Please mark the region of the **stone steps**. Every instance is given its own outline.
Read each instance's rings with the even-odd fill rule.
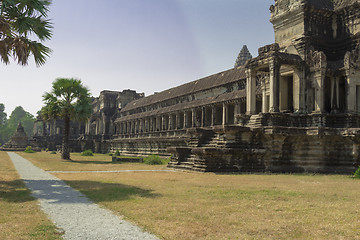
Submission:
[[[252,115],[250,118],[249,123],[248,121],[247,127],[253,128],[257,128],[262,126],[262,117],[259,115]]]

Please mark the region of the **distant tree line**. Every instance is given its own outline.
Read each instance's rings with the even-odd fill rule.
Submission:
[[[5,108],[4,104],[0,103],[0,144],[2,145],[8,141],[12,137],[15,132],[19,122],[21,122],[28,137],[32,136],[33,134],[33,127],[35,119],[35,117],[30,113],[24,110],[21,106],[17,106],[12,112],[9,118],[7,118],[7,114],[4,112]]]

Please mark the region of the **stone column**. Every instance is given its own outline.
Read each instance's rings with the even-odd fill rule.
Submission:
[[[224,102],[223,104],[223,108],[222,117],[222,124],[224,127],[227,123],[227,106]]]
[[[187,128],[187,115],[186,111],[183,112],[184,116],[184,122],[183,125],[184,123],[184,128]]]
[[[168,121],[168,130],[172,130],[173,127],[172,124],[173,117],[172,114],[169,114]]]
[[[315,84],[315,112],[321,113],[324,112],[324,85],[325,75],[321,72],[323,71],[317,71],[314,76]]]
[[[234,108],[234,114],[236,115],[241,113],[241,109],[240,111],[241,106],[240,102],[236,102]]]
[[[354,80],[350,71],[347,71],[346,76],[346,92],[347,112],[352,113],[356,111],[356,89],[355,78]]]
[[[294,69],[293,80],[293,98],[294,112],[301,113],[305,112],[306,107],[305,100],[305,71],[303,67],[299,67]]]
[[[180,129],[180,114],[178,111],[176,114],[176,130],[179,129]]]
[[[246,89],[246,104],[247,110],[246,108],[247,114],[255,114],[256,112],[256,71],[253,69],[249,69],[247,70],[246,71],[246,76],[247,80]]]
[[[268,99],[266,95],[266,87],[264,82],[264,85],[262,87],[262,113],[264,113],[268,112],[269,109],[268,108],[269,102],[268,104]],[[237,105],[235,105],[235,113],[236,111]]]
[[[192,121],[191,125],[192,127],[196,127],[196,113],[195,109],[192,109],[191,113],[192,111]]]
[[[205,113],[205,107],[202,107],[201,109],[202,113],[201,111],[202,116],[201,121],[201,127],[204,127],[205,125],[205,116],[206,118]]]
[[[280,78],[280,67],[281,65],[274,60],[272,60],[269,65],[270,77],[270,107],[270,112],[279,112],[279,92],[280,88],[279,84]]]
[[[215,108],[216,110],[215,106],[212,106],[211,121],[211,126],[214,126],[215,124],[215,110],[216,112]]]
[[[160,131],[166,130],[165,129],[165,124],[164,117],[162,114],[161,118]]]
[[[149,120],[147,117],[144,121],[144,132],[148,132],[149,130]]]
[[[149,132],[153,132],[155,128],[154,125],[154,118],[152,117],[150,117],[149,130]]]
[[[337,109],[341,108],[340,107],[340,100],[339,96],[340,92],[339,86],[340,88],[339,84],[340,80],[339,77],[336,77],[335,81],[336,83],[335,82],[336,90],[336,99]]]
[[[335,78],[331,78],[331,111],[333,111],[337,109],[336,98],[336,82]]]

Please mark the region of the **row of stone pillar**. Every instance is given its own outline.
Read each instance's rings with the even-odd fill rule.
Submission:
[[[281,77],[280,72],[281,64],[274,59],[269,62],[268,66],[269,74],[269,84],[268,89],[264,86],[262,86],[262,107],[261,111],[264,113],[269,112],[280,112],[280,81]],[[305,75],[303,68],[298,66],[292,66],[293,72],[293,103],[294,111],[297,112],[303,111],[305,108]],[[246,72],[247,83],[246,88],[246,113],[250,115],[252,114],[256,114],[256,91],[257,87],[256,85],[258,69],[247,69]]]
[[[185,128],[200,127],[230,124],[234,124],[236,114],[242,113],[246,110],[242,108],[240,102],[235,104],[228,104],[224,103],[221,105],[215,105],[211,107],[202,107],[175,113],[156,116],[140,119],[122,122],[118,123],[118,134],[133,134],[145,132],[167,131],[185,129]]]

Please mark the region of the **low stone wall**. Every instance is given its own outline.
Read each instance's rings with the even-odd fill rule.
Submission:
[[[143,138],[115,139],[109,142],[111,146],[111,151],[114,152],[118,150],[121,155],[136,156],[146,156],[155,154],[158,155],[168,156],[171,155],[167,152],[167,148],[177,146],[185,146],[186,144],[184,137],[173,137],[165,137],[147,138]]]
[[[143,162],[143,158],[141,157],[131,158],[133,157],[119,157],[113,156],[112,158],[112,162],[124,162],[137,163],[141,163]]]
[[[207,133],[208,139],[204,139],[204,132],[200,130],[195,131],[193,130],[189,131],[193,142],[186,147],[178,148],[174,147],[167,150],[173,155],[169,167],[189,170],[219,172],[268,172],[291,173],[326,173],[349,174],[353,173],[360,164],[360,159],[359,155],[360,147],[360,129],[355,128],[351,129],[347,129],[318,127],[307,128],[289,127],[269,127],[253,128],[234,126],[232,127],[218,127],[211,129],[206,129]],[[212,134],[208,133],[212,130]]]

